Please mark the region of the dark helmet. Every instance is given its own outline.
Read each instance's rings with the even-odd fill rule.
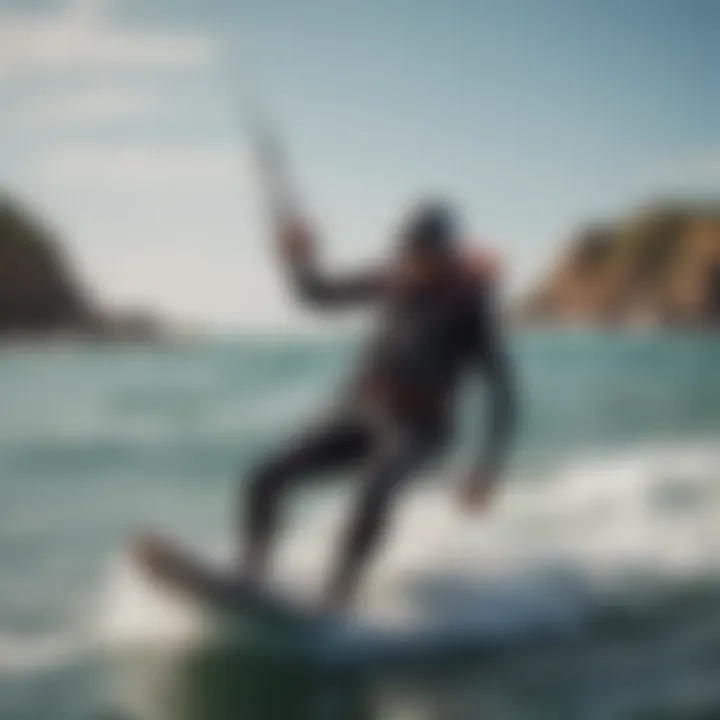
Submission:
[[[401,233],[401,244],[405,249],[426,251],[443,254],[453,250],[458,243],[459,223],[455,209],[447,202],[436,200],[421,202],[411,210],[402,226]]]

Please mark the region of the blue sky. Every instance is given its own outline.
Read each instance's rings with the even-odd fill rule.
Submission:
[[[321,0],[232,1],[108,0],[64,2],[0,1],[0,183],[39,207],[65,235],[88,283],[111,305],[152,305],[175,317],[257,329],[302,327],[302,317],[289,299],[267,251],[257,189],[242,123],[241,87],[251,84],[288,140],[303,198],[325,236],[327,263],[344,267],[382,254],[401,208],[419,194],[437,192],[454,197],[465,210],[469,230],[501,248],[510,288],[521,288],[550,262],[555,249],[579,223],[623,212],[655,194],[720,192],[719,4],[711,0],[367,0],[360,2]]]

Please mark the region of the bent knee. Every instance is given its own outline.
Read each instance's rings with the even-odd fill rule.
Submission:
[[[396,493],[396,488],[388,484],[375,484],[366,488],[361,497],[359,510],[362,515],[379,517],[385,514],[390,506],[393,504]]]
[[[280,492],[287,478],[287,474],[282,466],[272,463],[263,463],[251,471],[245,490],[250,502],[263,502],[269,500]]]

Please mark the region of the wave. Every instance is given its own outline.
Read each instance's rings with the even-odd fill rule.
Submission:
[[[558,469],[551,477],[526,478],[500,489],[496,504],[486,513],[470,517],[457,510],[449,483],[440,479],[401,500],[392,531],[363,591],[357,613],[359,621],[386,627],[406,624],[449,625],[515,636],[537,628],[580,631],[600,614],[631,608],[637,617],[699,593],[715,593],[713,581],[720,556],[720,500],[716,480],[720,464],[720,452],[711,445],[683,447],[648,446],[612,456],[579,458]],[[276,571],[277,582],[289,592],[308,598],[317,593],[332,562],[336,538],[349,510],[345,497],[335,494],[300,510],[280,547]],[[199,621],[184,610],[173,616],[167,598],[155,603],[126,561],[115,568],[108,617],[116,638],[147,632],[184,635],[197,630]]]
[[[121,553],[111,565],[108,580],[99,604],[96,626],[97,635],[105,647],[122,647],[127,645],[146,644],[169,646],[188,644],[201,640],[209,630],[208,619],[198,608],[168,593],[164,593],[157,586],[150,583],[135,567],[127,553]]]
[[[21,673],[36,672],[60,666],[65,666],[81,659],[96,648],[95,638],[85,637],[79,634],[49,634],[40,636],[6,635],[0,635],[0,673]]]
[[[720,488],[717,484],[720,451],[711,443],[673,446],[649,445],[610,455],[580,456],[541,476],[526,475],[501,487],[494,505],[478,516],[469,516],[456,508],[451,477],[438,478],[400,499],[392,531],[363,588],[356,612],[358,622],[377,628],[448,628],[513,641],[539,632],[589,636],[598,629],[618,634],[690,620],[720,630],[718,574],[720,553]],[[26,671],[69,663],[87,653],[137,644],[173,646],[205,641],[214,629],[206,614],[147,583],[123,551],[109,561],[95,616],[82,632],[34,637],[0,636],[0,671]],[[274,575],[278,586],[307,599],[318,593],[332,564],[336,538],[350,512],[350,497],[345,492],[319,496],[299,506],[280,545]],[[228,555],[229,546],[211,537],[203,551],[219,562]]]

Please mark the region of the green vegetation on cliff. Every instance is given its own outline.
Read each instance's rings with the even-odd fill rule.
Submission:
[[[48,228],[14,199],[4,194],[0,199],[0,333],[18,332],[25,333],[85,329],[93,323],[93,313],[89,302],[72,273],[57,241]]]
[[[538,322],[585,322],[609,324],[645,324],[691,326],[706,326],[720,324],[720,203],[701,204],[657,202],[618,222],[587,227],[574,239],[545,278],[522,303],[520,313],[521,319]]]
[[[157,332],[156,322],[144,313],[129,315],[111,315],[101,310],[76,277],[64,252],[60,241],[49,227],[15,198],[9,195],[0,193],[0,336],[64,334],[98,337],[144,338]]]

